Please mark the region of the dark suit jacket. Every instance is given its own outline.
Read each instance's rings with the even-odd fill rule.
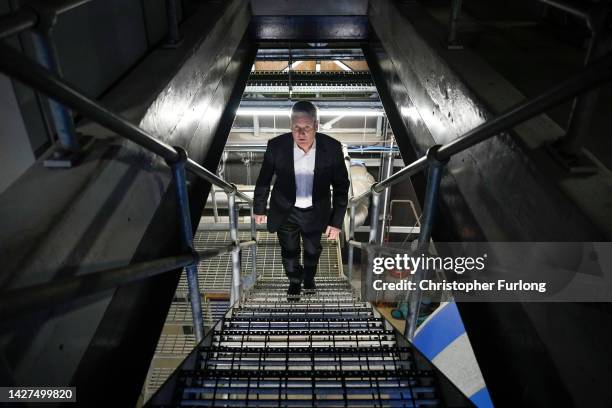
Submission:
[[[289,214],[296,201],[296,190],[293,155],[294,141],[291,133],[286,133],[269,140],[267,146],[262,167],[256,183],[254,194],[254,214],[267,214],[267,227],[270,232],[276,232]],[[323,232],[328,225],[341,229],[348,201],[349,180],[340,142],[322,133],[316,133],[315,164],[313,186],[313,201],[312,222],[307,223],[312,226],[311,231],[319,231]],[[276,177],[270,201],[270,209],[266,211],[267,201],[270,190],[270,184],[274,173]],[[331,199],[330,186],[333,187],[333,200]]]

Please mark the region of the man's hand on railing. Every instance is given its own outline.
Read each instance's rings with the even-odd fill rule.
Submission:
[[[267,216],[265,215],[261,215],[255,214],[255,220],[256,224],[260,225],[266,223],[267,221]]]
[[[341,231],[341,229],[333,227],[334,226],[328,226],[325,232],[326,237],[329,239],[337,239]]]

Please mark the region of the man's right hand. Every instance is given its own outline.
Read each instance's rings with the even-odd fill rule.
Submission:
[[[265,215],[259,215],[255,214],[255,220],[256,224],[260,224],[259,225],[263,224],[267,222],[267,216]]]

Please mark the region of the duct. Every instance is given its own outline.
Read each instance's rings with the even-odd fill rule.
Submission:
[[[353,196],[358,196],[370,190],[370,188],[375,182],[374,178],[367,170],[366,166],[363,164],[357,164],[351,163],[350,171],[352,188],[353,190]],[[362,200],[356,205],[355,212],[355,228],[362,226],[367,218],[368,214],[369,200]]]

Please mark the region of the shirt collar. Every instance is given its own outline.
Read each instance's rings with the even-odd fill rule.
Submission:
[[[310,153],[311,152],[315,151],[316,147],[316,136],[313,142],[313,143],[313,144],[308,153],[306,153],[294,142],[294,149],[297,149],[300,153],[305,155]]]

